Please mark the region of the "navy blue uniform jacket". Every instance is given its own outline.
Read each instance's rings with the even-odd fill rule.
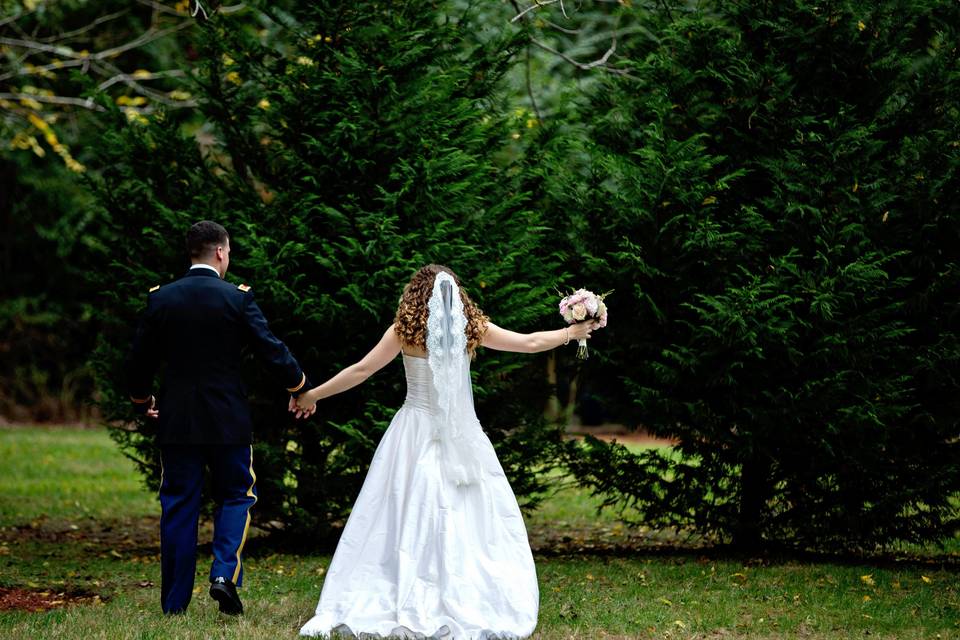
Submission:
[[[132,401],[145,408],[151,396],[154,375],[161,361],[166,361],[167,367],[157,400],[159,412],[159,443],[164,444],[250,444],[252,439],[252,420],[240,371],[244,347],[249,345],[269,368],[272,377],[281,382],[288,392],[296,394],[308,388],[306,377],[287,347],[273,335],[249,287],[228,284],[209,268],[192,269],[181,279],[152,291],[135,337],[128,369],[128,388]]]

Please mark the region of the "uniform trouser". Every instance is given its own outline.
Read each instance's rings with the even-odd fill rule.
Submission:
[[[241,555],[250,525],[250,510],[257,500],[256,479],[252,462],[252,447],[248,445],[161,445],[162,476],[159,495],[162,509],[160,526],[161,566],[161,604],[164,613],[178,613],[186,610],[192,596],[196,566],[196,551],[204,465],[210,469],[213,498],[215,502],[213,551],[214,559],[210,573],[210,581],[222,576],[240,586],[243,578]]]

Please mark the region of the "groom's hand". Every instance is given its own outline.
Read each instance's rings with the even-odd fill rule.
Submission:
[[[151,395],[148,401],[144,400],[135,400],[135,411],[140,414],[152,419],[157,419],[159,416],[159,411],[157,405],[156,396]]]
[[[153,419],[158,419],[159,415],[159,411],[156,399],[152,395],[150,405],[146,412],[146,417]]]
[[[316,411],[317,406],[314,404],[310,407],[304,408],[299,405],[295,397],[291,396],[288,405],[288,410],[293,413],[294,413],[296,418],[301,419],[312,416]]]

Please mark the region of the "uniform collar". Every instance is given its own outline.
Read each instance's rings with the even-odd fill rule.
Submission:
[[[189,276],[213,276],[220,278],[219,272],[213,267],[209,265],[199,263],[191,266],[186,275]]]

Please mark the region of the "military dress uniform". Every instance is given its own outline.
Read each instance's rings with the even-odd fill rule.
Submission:
[[[215,503],[213,555],[210,580],[228,579],[239,587],[244,576],[241,555],[250,524],[250,509],[258,501],[252,455],[252,419],[240,373],[243,348],[249,344],[289,393],[296,395],[309,388],[306,376],[286,346],[272,334],[249,286],[225,283],[215,269],[196,265],[182,278],[170,284],[152,288],[135,338],[128,370],[130,400],[144,413],[150,404],[154,374],[161,361],[166,361],[166,372],[157,400],[162,471],[160,488],[161,516],[161,602],[164,613],[184,612],[192,596],[196,566],[197,533],[204,465],[210,468]]]

